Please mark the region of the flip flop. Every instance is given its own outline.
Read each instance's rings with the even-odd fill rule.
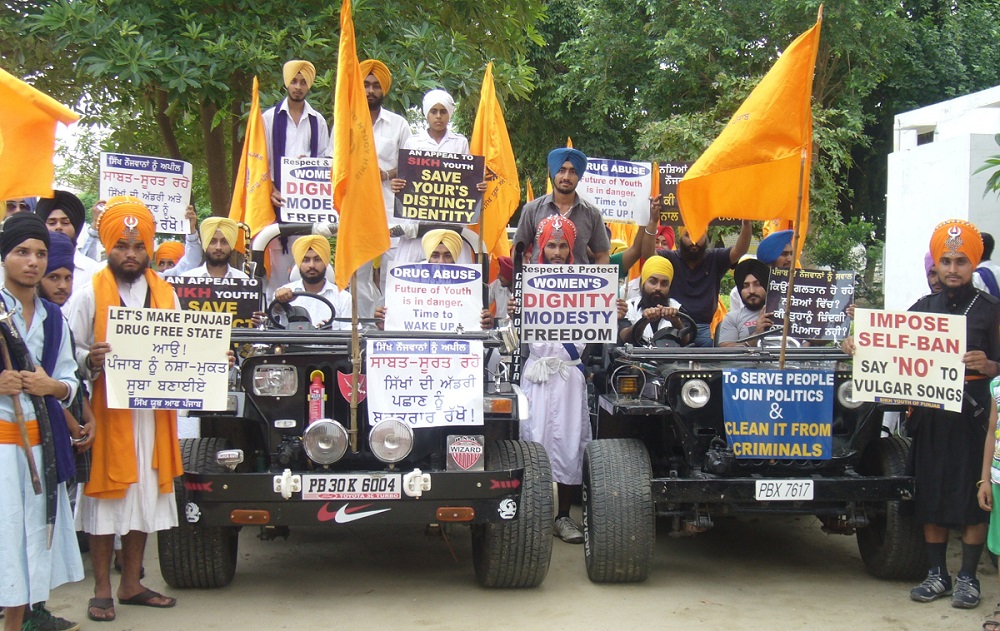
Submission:
[[[150,589],[146,589],[130,598],[118,598],[119,604],[124,605],[144,606],[156,608],[169,608],[174,606],[177,602],[175,598],[165,596]],[[165,604],[158,604],[151,601],[158,598],[164,598],[169,601]]]
[[[100,622],[107,622],[114,621],[116,617],[114,610],[114,602],[112,598],[91,598],[88,602],[88,608],[87,615],[90,620]],[[91,613],[92,608],[106,613],[110,612],[110,616],[106,617],[98,617]]]

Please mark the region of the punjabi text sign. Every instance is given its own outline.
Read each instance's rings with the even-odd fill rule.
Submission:
[[[617,311],[618,267],[608,265],[566,265],[530,264],[523,267],[524,274],[521,321],[521,340],[526,343],[545,341],[591,343],[616,343]]]
[[[483,345],[482,341],[367,339],[366,369],[368,392],[368,413],[372,426],[383,419],[395,418],[413,427],[436,427],[452,425],[483,425]]]
[[[109,307],[107,339],[111,349],[105,360],[108,406],[114,409],[170,409],[225,410],[227,401],[228,361],[226,352],[229,346],[232,316],[228,314],[160,309]]]
[[[279,210],[281,221],[291,223],[337,223],[339,214],[334,210],[333,203],[331,176],[332,158],[293,158],[283,157],[281,163],[281,194],[284,199],[284,204]]]
[[[483,306],[482,271],[477,265],[468,264],[413,263],[396,266],[390,269],[386,291],[386,312],[385,331],[430,331],[441,332],[456,331],[456,327],[460,325],[464,331],[481,329],[480,319]]]
[[[171,284],[180,301],[182,309],[187,310],[221,313],[229,313],[232,317],[232,328],[249,328],[253,326],[251,321],[253,313],[260,310],[261,290],[261,280],[254,278],[247,279],[235,278],[191,277],[166,277]]]
[[[834,376],[832,371],[731,369],[724,371],[723,396],[724,424],[728,443],[736,458],[797,459],[830,459],[832,455],[832,429]]]
[[[966,351],[966,316],[896,311],[857,309],[855,321],[855,351],[852,376],[854,400],[937,408],[957,413],[962,409],[965,369],[962,359]]]
[[[140,199],[151,211],[156,222],[156,232],[186,235],[189,227],[185,215],[191,197],[192,165],[188,162],[164,158],[102,152],[100,156],[100,180],[99,193],[102,200],[115,196],[129,195]]]
[[[786,307],[788,276],[788,269],[772,268],[768,284],[765,311],[771,313],[774,329],[782,329],[787,310],[790,322],[789,337],[808,340],[842,340],[849,334],[851,321],[846,312],[847,307],[853,302],[855,271],[833,271],[796,269],[790,307]]]
[[[406,185],[396,196],[394,216],[415,221],[463,225],[477,223],[483,193],[477,189],[477,184],[484,180],[484,157],[460,154],[414,150],[400,150],[398,164],[398,178],[406,180]]]
[[[652,187],[651,175],[653,166],[647,162],[633,162],[589,157],[586,172],[580,180],[577,190],[592,201],[600,211],[605,222],[646,224],[649,218],[649,199]]]

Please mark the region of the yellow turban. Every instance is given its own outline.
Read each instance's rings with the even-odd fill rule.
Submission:
[[[299,236],[293,243],[291,247],[293,258],[297,266],[301,264],[308,250],[313,250],[324,262],[328,264],[331,258],[331,247],[327,238],[317,235]]]
[[[961,253],[966,255],[974,268],[980,263],[984,248],[982,237],[978,229],[972,224],[964,220],[952,219],[941,223],[935,228],[930,241],[930,250],[935,264],[939,263],[941,256],[947,252],[952,254]]]
[[[618,253],[628,248],[628,244],[624,240],[620,239],[611,239],[610,244],[611,245],[610,254],[613,255]]]
[[[665,276],[672,282],[674,277],[674,270],[673,266],[669,260],[663,257],[657,255],[648,258],[641,268],[641,283],[644,284],[651,275],[655,274]]]
[[[158,262],[162,259],[171,260],[175,262],[179,261],[183,256],[185,251],[185,247],[182,243],[175,241],[168,241],[159,245],[155,251],[154,262]]]
[[[99,231],[100,240],[105,250],[110,251],[123,238],[128,240],[137,239],[143,243],[148,256],[152,258],[154,250],[155,220],[149,209],[139,199],[129,196],[114,196],[108,200],[103,214],[100,220]]]
[[[369,74],[373,74],[378,80],[382,89],[383,93],[388,93],[392,82],[392,76],[386,65],[382,62],[374,59],[370,59],[360,63],[360,68],[362,79],[366,78]]]
[[[212,216],[206,219],[202,222],[200,229],[200,235],[203,248],[207,248],[209,244],[214,236],[216,231],[220,231],[230,247],[235,248],[239,234],[239,228],[236,222],[228,218]]]
[[[444,244],[452,256],[453,260],[457,262],[463,246],[462,238],[458,233],[453,230],[447,229],[436,229],[426,233],[422,240],[422,246],[426,259],[430,259],[431,255],[440,244]]]
[[[303,60],[292,60],[285,63],[283,67],[283,80],[287,89],[296,75],[301,72],[308,88],[312,87],[316,74],[315,66],[311,62]]]

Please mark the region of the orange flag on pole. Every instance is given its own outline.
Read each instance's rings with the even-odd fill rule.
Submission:
[[[520,198],[520,188],[515,160],[501,107],[496,97],[493,75],[493,65],[491,61],[487,66],[482,84],[481,95],[470,144],[471,154],[484,156],[487,186],[482,203],[482,237],[485,251],[494,256],[510,256],[510,243],[506,232],[508,223],[518,206]]]
[[[0,200],[35,196],[52,197],[53,193],[55,136],[57,122],[69,124],[79,119],[78,115],[52,98],[0,68],[0,149]]]
[[[272,185],[266,141],[266,135],[259,103],[258,79],[255,75],[253,81],[251,107],[249,112],[241,157],[235,180],[235,184],[228,218],[246,224],[250,227],[251,236],[255,236],[261,229],[275,222],[276,218],[271,200]]]
[[[692,239],[697,240],[703,235],[712,219],[726,216],[750,220],[795,219],[801,182],[803,221],[796,229],[804,238],[808,219],[809,179],[812,149],[812,121],[811,98],[822,16],[821,10],[815,25],[792,42],[734,115],[720,135],[687,172],[678,186],[678,199],[683,221]]]
[[[352,276],[358,268],[390,249],[390,239],[382,193],[380,172],[377,160],[373,130],[357,53],[350,0],[343,0],[340,18],[341,25],[334,111],[334,143],[331,175],[334,203],[340,215],[335,262],[336,285],[342,290],[348,286]]]

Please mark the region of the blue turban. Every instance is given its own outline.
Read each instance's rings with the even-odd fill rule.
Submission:
[[[760,242],[757,249],[757,259],[762,262],[768,265],[772,265],[781,254],[785,247],[791,242],[794,230],[785,230],[772,233]]]
[[[50,232],[50,241],[46,274],[50,273],[63,267],[73,273],[75,268],[74,259],[75,248],[69,237],[63,233],[57,232]]]
[[[550,177],[554,178],[564,163],[568,161],[572,164],[578,176],[582,177],[586,171],[587,163],[587,156],[575,148],[556,148],[548,154],[547,163]]]

